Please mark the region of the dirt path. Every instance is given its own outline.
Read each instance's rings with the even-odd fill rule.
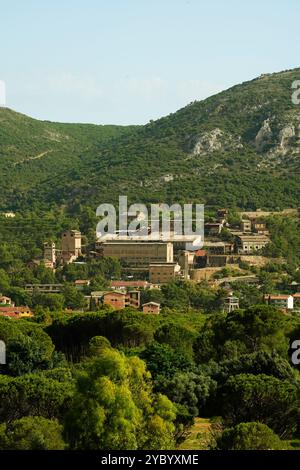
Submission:
[[[208,450],[209,443],[210,441],[211,423],[209,419],[199,418],[195,418],[195,424],[191,427],[189,435],[184,442],[182,442],[178,448],[178,450]]]
[[[48,150],[48,151],[43,152],[36,156],[27,158],[14,163],[14,166],[21,164],[25,162],[42,158],[48,154],[52,152],[52,150]]]

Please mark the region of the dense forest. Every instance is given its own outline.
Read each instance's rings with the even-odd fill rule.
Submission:
[[[49,325],[27,320],[13,321],[4,318],[0,319],[0,332],[7,345],[7,366],[1,366],[0,385],[0,449],[175,449],[186,437],[196,417],[210,418],[212,425],[211,437],[208,447],[212,449],[292,449],[298,446],[300,415],[300,378],[298,369],[290,363],[291,342],[299,337],[300,327],[299,318],[288,318],[272,307],[257,305],[230,314],[214,313],[182,313],[179,305],[159,316],[149,316],[130,310],[119,312],[101,311],[70,316],[61,314]]]

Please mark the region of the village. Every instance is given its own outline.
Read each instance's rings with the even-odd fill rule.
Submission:
[[[109,306],[115,310],[121,310],[128,307],[142,311],[146,314],[160,314],[162,304],[153,301],[141,303],[141,291],[159,289],[164,285],[179,280],[184,280],[199,283],[205,282],[212,288],[221,287],[228,293],[223,303],[223,312],[230,312],[240,307],[239,298],[235,296],[231,284],[238,281],[250,285],[258,285],[259,281],[256,275],[240,266],[262,266],[270,260],[263,254],[263,250],[270,242],[270,236],[265,221],[256,214],[242,215],[239,224],[229,224],[228,219],[229,209],[218,209],[216,219],[207,221],[204,225],[204,240],[202,249],[186,249],[186,236],[178,235],[175,230],[176,223],[172,220],[170,235],[154,241],[146,241],[133,236],[125,236],[117,231],[111,236],[98,237],[93,246],[87,246],[83,244],[84,235],[78,230],[67,230],[62,235],[59,249],[54,242],[45,241],[43,247],[43,259],[32,259],[30,266],[42,265],[55,273],[57,267],[70,264],[83,265],[92,260],[100,260],[106,258],[119,260],[121,267],[121,279],[110,279],[108,290],[90,290],[91,279],[74,279],[74,287],[84,295],[85,303],[78,311],[91,311],[102,306]],[[262,294],[261,299],[262,303],[274,306],[287,313],[300,311],[300,293],[297,292],[298,284],[294,283],[289,294]],[[16,305],[10,297],[1,295],[0,300],[0,315],[12,318],[34,317],[34,312],[26,305]],[[31,295],[37,292],[41,294],[60,294],[64,285],[60,283],[34,283],[24,285],[25,291]],[[188,240],[196,245],[196,235]]]

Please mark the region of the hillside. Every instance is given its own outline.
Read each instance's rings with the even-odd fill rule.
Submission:
[[[63,124],[38,121],[0,107],[0,168],[2,179],[0,209],[21,211],[25,209],[46,210],[50,207],[73,206],[78,203],[93,209],[100,203],[113,201],[121,194],[128,194],[133,201],[179,201],[201,201],[209,205],[235,206],[250,210],[258,208],[273,209],[298,206],[300,195],[299,175],[300,171],[299,106],[292,104],[292,82],[300,78],[300,69],[267,75],[234,87],[200,102],[196,101],[173,114],[143,126],[104,126],[73,124]]]

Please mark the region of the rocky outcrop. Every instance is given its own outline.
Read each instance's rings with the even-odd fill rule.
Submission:
[[[216,128],[212,130],[202,133],[198,138],[194,139],[192,146],[192,155],[196,156],[199,155],[206,155],[215,152],[229,150],[237,150],[243,147],[240,137],[236,137],[231,134],[221,130],[220,128]]]
[[[258,153],[259,152],[263,152],[270,144],[272,140],[273,134],[270,124],[270,120],[268,119],[263,122],[263,123],[255,138],[255,147]]]
[[[294,125],[287,125],[280,131],[279,136],[279,147],[282,152],[284,154],[288,152],[290,148],[290,144],[291,138],[295,137],[296,133]]]

